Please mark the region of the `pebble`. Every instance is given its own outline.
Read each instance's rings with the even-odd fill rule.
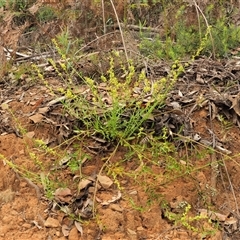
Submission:
[[[78,235],[78,231],[74,226],[70,231],[68,238],[68,240],[78,240],[79,239]]]
[[[48,218],[47,219],[44,224],[45,227],[54,228],[59,227],[60,224],[58,220],[50,217]]]
[[[21,226],[27,229],[29,229],[33,226],[32,225],[28,223],[25,223]]]
[[[123,211],[122,207],[117,204],[114,204],[110,205],[110,207],[113,211],[122,212]]]

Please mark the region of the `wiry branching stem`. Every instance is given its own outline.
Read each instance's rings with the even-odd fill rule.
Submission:
[[[126,47],[125,40],[123,34],[123,33],[119,19],[116,9],[112,0],[110,0],[112,7],[114,11],[114,13],[116,17],[117,23],[119,27],[119,29],[121,36],[124,50],[126,59],[129,66],[129,60]]]
[[[207,27],[209,30],[209,34],[212,44],[213,55],[213,59],[215,59],[216,55],[215,50],[214,42],[211,31],[210,26],[208,23],[208,22],[203,12],[199,6],[196,2],[197,1],[193,0],[194,4],[196,8],[201,14],[205,22]]]

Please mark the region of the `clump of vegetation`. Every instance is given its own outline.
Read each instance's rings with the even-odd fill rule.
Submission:
[[[50,6],[43,6],[38,9],[37,16],[36,16],[38,21],[41,25],[41,23],[49,22],[57,18],[57,14],[55,9],[54,9]]]
[[[121,63],[119,52],[115,51],[109,54],[110,67],[105,76],[104,75],[97,81],[88,77],[83,77],[81,73],[77,73],[84,83],[86,90],[76,95],[71,89],[74,83],[70,73],[66,75],[71,76],[64,81],[70,86],[66,89],[59,89],[60,93],[65,95],[67,100],[64,103],[64,107],[69,114],[82,122],[90,134],[96,134],[108,141],[123,141],[137,136],[144,122],[149,119],[152,112],[155,108],[159,108],[164,105],[164,101],[177,79],[178,75],[183,71],[183,67],[176,63],[171,75],[165,78],[161,78],[153,82],[148,79],[144,71],[138,74],[135,70],[135,68],[130,62],[127,68],[122,65],[122,70],[124,74],[124,78],[120,80],[115,74],[114,63],[115,59]],[[56,71],[61,78],[65,76],[61,72],[69,73],[68,71],[72,72],[71,67],[73,64],[66,59],[66,50],[60,47],[55,39],[54,43],[59,53],[62,57],[62,62],[59,67],[55,64],[53,60],[49,60]],[[138,94],[133,94],[139,87],[143,87],[143,91]],[[145,103],[143,102],[145,97],[152,98]],[[103,88],[107,91],[102,91]]]
[[[30,5],[31,3],[32,5],[32,1],[22,0],[7,0],[9,1],[4,0],[0,0],[0,7],[3,7],[11,9],[13,11],[17,12],[21,12],[27,9]]]
[[[214,226],[213,228],[209,226],[206,228],[202,227],[203,222],[207,220],[209,218],[206,216],[199,215],[191,216],[190,209],[191,211],[191,206],[188,202],[184,201],[179,202],[178,206],[176,206],[175,213],[171,211],[169,206],[164,200],[161,204],[161,207],[164,212],[165,217],[169,219],[171,221],[173,221],[176,226],[182,226],[191,231],[200,234],[201,237],[204,237],[213,235],[216,233],[216,229]]]
[[[239,45],[240,33],[240,27],[237,26],[230,22],[224,7],[222,6],[219,7],[219,13],[220,17],[214,18],[216,10],[214,4],[209,4],[211,5],[203,10],[197,5],[193,11],[197,11],[195,21],[189,22],[190,20],[185,17],[186,12],[190,7],[186,5],[182,5],[176,13],[176,15],[172,25],[168,27],[168,20],[165,21],[167,26],[163,33],[164,34],[159,34],[150,39],[142,33],[140,47],[143,54],[155,58],[175,60],[187,57],[193,55],[203,42],[204,40],[204,46],[201,50],[200,54],[216,57],[225,57],[229,54],[231,50]]]

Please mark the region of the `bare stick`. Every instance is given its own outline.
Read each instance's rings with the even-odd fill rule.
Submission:
[[[110,155],[106,161],[102,166],[97,176],[94,189],[93,198],[93,204],[92,209],[93,217],[97,216],[96,215],[96,196],[98,188],[97,187],[99,181],[98,176],[101,175],[104,169],[110,161],[115,154],[119,146],[119,143],[118,143],[114,150]]]
[[[206,18],[200,7],[198,5],[195,0],[193,0],[193,1],[195,5],[195,6],[201,14],[202,15],[208,29],[209,29],[209,33],[212,44],[213,56],[214,60],[216,56],[215,51],[214,43],[210,27]]]
[[[104,30],[103,31],[105,35],[106,33],[106,24],[105,13],[104,0],[101,1],[102,5],[102,11],[103,25]]]
[[[116,17],[117,22],[119,27],[119,29],[121,36],[124,49],[126,59],[128,63],[129,66],[129,60],[128,56],[125,42],[121,26],[118,16],[116,9],[112,0],[110,0],[112,7],[114,11],[114,13]]]
[[[226,164],[224,159],[223,158],[223,162],[225,170],[228,180],[229,184],[230,184],[230,188],[232,193],[235,204],[237,215],[239,218],[239,208],[237,198],[235,193],[234,188],[231,181],[228,171]]]
[[[194,5],[196,10],[198,21],[199,34],[200,36],[199,35],[200,41],[201,42],[202,35],[201,28],[201,24],[200,20],[199,11],[195,3]]]

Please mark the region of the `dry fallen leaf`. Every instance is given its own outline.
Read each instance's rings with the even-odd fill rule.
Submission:
[[[204,84],[205,82],[203,78],[202,78],[200,74],[197,74],[196,78],[196,82],[201,83],[199,84]]]
[[[42,107],[44,108],[39,108],[38,111],[38,113],[43,114],[47,113],[49,111],[49,107]]]
[[[3,103],[0,105],[2,110],[5,110],[9,109],[9,105],[7,103]]]
[[[229,96],[228,98],[232,103],[232,104],[231,108],[234,109],[234,110],[239,117],[240,115],[240,93],[237,94],[237,95],[233,97],[234,96]]]
[[[82,237],[83,234],[83,229],[81,224],[80,223],[80,222],[75,221],[74,224],[78,231],[79,231]]]
[[[42,5],[42,1],[38,2],[37,0],[37,3],[32,5],[29,9],[28,7],[28,12],[29,10],[30,14],[35,15],[35,14],[39,9]]]
[[[88,186],[92,181],[91,181],[87,179],[83,179],[79,182],[78,186],[78,190],[80,191]]]
[[[35,123],[38,123],[42,121],[43,117],[43,115],[39,113],[38,113],[34,115],[33,115],[30,117],[28,118],[31,120]]]
[[[30,139],[31,139],[35,136],[35,132],[33,131],[29,132],[27,132],[25,136]]]
[[[68,188],[58,188],[55,192],[55,200],[59,201],[60,200],[61,202],[70,203],[70,202],[72,198],[72,194],[70,189]]]
[[[227,219],[225,219],[227,220],[223,223],[227,225],[232,225],[237,224],[238,220],[236,218],[232,217],[231,217]]]
[[[112,199],[111,199],[107,201],[102,202],[101,205],[106,206],[117,201],[121,199],[121,195],[122,196],[120,191],[118,191],[118,195],[117,196],[113,196]]]
[[[219,221],[223,222],[226,221],[227,217],[227,215],[225,215],[218,213],[205,209],[199,209],[200,215],[203,216],[207,217],[214,221]]]
[[[70,229],[67,225],[63,224],[62,227],[62,232],[64,236],[64,237],[68,237],[70,232],[71,228]]]

